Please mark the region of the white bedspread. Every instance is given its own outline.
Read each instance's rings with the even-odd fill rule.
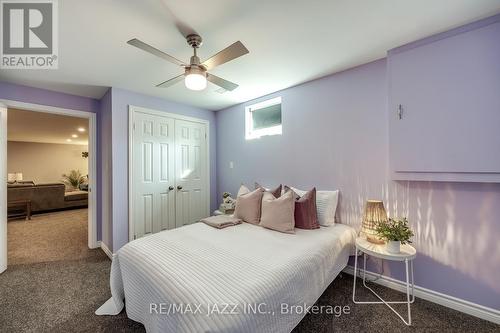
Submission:
[[[143,323],[148,332],[290,332],[304,317],[306,313],[282,313],[281,309],[291,305],[313,305],[326,288],[346,265],[357,234],[351,227],[339,224],[314,230],[296,229],[296,235],[281,233],[245,223],[224,229],[216,229],[202,223],[195,224],[141,238],[122,247],[113,259],[110,278],[112,297],[95,314],[118,314],[123,308],[125,299],[128,318]]]

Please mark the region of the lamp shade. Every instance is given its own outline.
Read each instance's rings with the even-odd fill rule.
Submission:
[[[362,231],[366,236],[367,240],[374,243],[384,243],[378,237],[376,233],[376,228],[378,224],[382,222],[384,223],[388,220],[386,211],[384,207],[383,201],[377,200],[367,200],[363,216],[362,227]]]

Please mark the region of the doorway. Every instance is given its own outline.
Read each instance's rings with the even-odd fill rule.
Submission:
[[[86,188],[76,188],[70,191],[67,186],[59,184],[48,184],[46,179],[39,179],[45,185],[26,184],[26,188],[31,191],[36,191],[41,196],[47,196],[46,200],[17,200],[30,205],[26,207],[18,207],[22,212],[26,211],[26,223],[30,223],[28,215],[28,207],[38,209],[45,213],[35,216],[40,223],[32,225],[42,229],[48,218],[53,225],[68,218],[79,223],[81,227],[87,229],[87,233],[84,237],[88,248],[95,248],[100,247],[97,238],[96,173],[96,114],[88,112],[5,100],[0,100],[0,175],[0,273],[7,269],[8,259],[8,249],[7,212],[12,202],[7,203],[7,192],[11,197],[18,190],[11,191],[14,186],[7,187],[8,182],[20,185],[27,181],[22,172],[13,172],[13,170],[7,170],[7,146],[13,147],[26,146],[19,142],[8,142],[8,109],[15,109],[24,110],[32,114],[44,115],[48,117],[79,119],[88,126],[75,126],[74,133],[70,133],[66,143],[76,143],[78,136],[84,136],[77,133],[79,129],[85,131],[88,138],[88,146],[80,148],[76,147],[72,150],[81,150],[80,154],[85,160],[88,170],[81,170],[85,173],[81,178],[87,178]],[[11,228],[22,233],[27,229],[25,225],[19,224],[19,228]],[[26,166],[29,176],[37,169]],[[31,152],[39,155],[38,146],[34,151],[31,146]],[[88,208],[80,209],[85,200]],[[75,207],[79,208],[71,211],[64,211]],[[10,169],[17,167],[9,164]],[[37,177],[43,178],[44,175],[37,175]],[[50,228],[44,231],[50,233]],[[50,162],[51,155],[47,156]],[[69,175],[72,170],[67,170]],[[70,178],[75,180],[75,176]],[[15,240],[13,235],[11,240]]]

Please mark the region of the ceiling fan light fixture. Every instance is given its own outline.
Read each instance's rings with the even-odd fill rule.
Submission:
[[[206,88],[207,84],[206,72],[201,69],[191,67],[193,68],[186,69],[185,80],[185,85],[188,89],[198,91],[204,90]]]
[[[193,48],[193,53],[188,64],[144,42],[136,38],[129,40],[128,44],[184,68],[185,72],[168,80],[161,82],[155,86],[163,89],[169,87],[179,82],[184,79],[185,85],[188,89],[196,91],[204,90],[207,86],[208,81],[228,91],[232,91],[239,86],[234,83],[207,72],[218,66],[226,63],[249,53],[248,49],[239,40],[222,50],[203,62],[202,63],[197,55],[197,49],[202,45],[202,38],[196,34],[186,36],[187,43]]]

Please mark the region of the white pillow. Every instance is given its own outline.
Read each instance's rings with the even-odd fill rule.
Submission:
[[[244,184],[241,184],[241,185],[238,191],[237,196],[238,197],[242,195],[247,194],[251,192]]]
[[[318,220],[319,224],[323,226],[332,226],[335,222],[335,218],[336,210],[338,202],[338,198],[339,190],[333,191],[316,191],[316,201]],[[298,196],[303,196],[307,191],[302,190],[292,187],[291,188]]]

